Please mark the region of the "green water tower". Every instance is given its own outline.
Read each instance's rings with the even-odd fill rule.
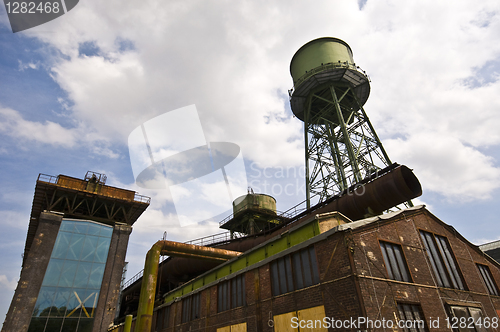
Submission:
[[[370,79],[354,62],[352,50],[346,42],[336,38],[326,37],[310,41],[300,48],[293,57],[290,66],[290,70],[294,86],[289,92],[291,108],[295,116],[304,122],[306,171],[306,191],[308,208],[313,197],[321,201],[339,193],[361,181],[378,170],[392,164],[363,109],[370,93]]]

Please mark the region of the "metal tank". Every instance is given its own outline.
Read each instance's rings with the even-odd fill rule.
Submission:
[[[337,38],[329,37],[324,37],[310,41],[304,45],[296,52],[291,61],[290,68],[290,72],[293,79],[294,88],[290,91],[291,105],[293,113],[301,120],[304,121],[304,114],[307,98],[310,92],[314,92],[319,87],[325,84],[334,82],[348,85],[352,87],[357,98],[357,103],[351,98],[342,99],[340,103],[350,107],[356,104],[364,105],[366,102],[370,93],[369,79],[366,75],[354,62],[352,50],[346,42]]]
[[[392,164],[363,107],[370,95],[370,85],[368,76],[355,64],[352,51],[347,43],[337,38],[326,37],[309,41],[296,52],[291,61],[290,72],[295,86],[289,91],[291,108],[295,116],[304,122],[306,182],[307,207],[311,206],[311,199],[321,202],[360,182],[374,172]]]
[[[231,230],[231,237],[232,239],[235,232],[247,235],[252,235],[269,229],[280,223],[282,218],[278,218],[276,211],[276,200],[271,196],[263,194],[256,194],[252,192],[239,197],[233,202],[233,215],[219,223],[220,228]]]
[[[264,194],[256,194],[252,193],[252,194],[243,195],[234,200],[233,205],[233,214],[235,215],[242,212],[247,209],[252,209],[267,210],[267,212],[272,212],[276,213],[276,200],[271,196]]]

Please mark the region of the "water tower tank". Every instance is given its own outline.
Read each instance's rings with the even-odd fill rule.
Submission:
[[[291,61],[290,68],[290,72],[293,79],[294,87],[290,92],[291,104],[292,111],[300,120],[304,121],[304,114],[307,98],[309,94],[327,84],[335,83],[350,86],[354,91],[357,101],[347,98],[339,101],[349,108],[355,105],[364,105],[368,98],[370,91],[369,78],[354,63],[352,51],[347,43],[339,39],[331,37],[324,37],[310,41],[304,45],[296,52]]]
[[[276,200],[272,197],[268,195],[262,194],[249,193],[249,194],[241,196],[234,200],[233,205],[233,215],[220,222],[220,228],[231,230],[232,236],[235,232],[248,235],[255,234],[272,228],[284,221],[284,217],[277,215],[276,206]]]
[[[262,210],[267,213],[276,214],[276,200],[271,196],[264,194],[249,194],[238,197],[233,203],[233,214],[236,215],[245,212],[245,210]]]

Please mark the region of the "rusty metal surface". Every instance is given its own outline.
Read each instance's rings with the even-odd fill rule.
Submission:
[[[176,256],[194,257],[201,258],[209,260],[219,260],[224,261],[240,255],[243,253],[235,251],[225,249],[221,249],[196,245],[177,242],[162,240],[164,241],[160,241],[162,245],[161,255]]]
[[[417,178],[409,168],[401,164],[384,175],[376,178],[372,181],[354,188],[338,198],[333,200],[328,204],[314,212],[317,213],[336,211],[340,212],[352,220],[357,220],[372,216],[378,215],[391,208],[421,195],[422,193],[422,188]]]

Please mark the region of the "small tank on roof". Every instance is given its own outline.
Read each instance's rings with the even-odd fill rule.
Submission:
[[[233,205],[233,215],[220,223],[220,228],[231,230],[232,237],[235,232],[248,235],[259,233],[273,228],[280,224],[285,219],[278,215],[276,209],[276,200],[271,196],[264,194],[256,194],[249,188],[249,194],[241,196],[234,200]]]
[[[271,196],[265,194],[261,194],[249,193],[249,194],[241,196],[234,200],[233,205],[233,214],[236,215],[239,213],[243,213],[244,211],[249,209],[256,210],[265,210],[262,212],[276,214],[276,200]]]

